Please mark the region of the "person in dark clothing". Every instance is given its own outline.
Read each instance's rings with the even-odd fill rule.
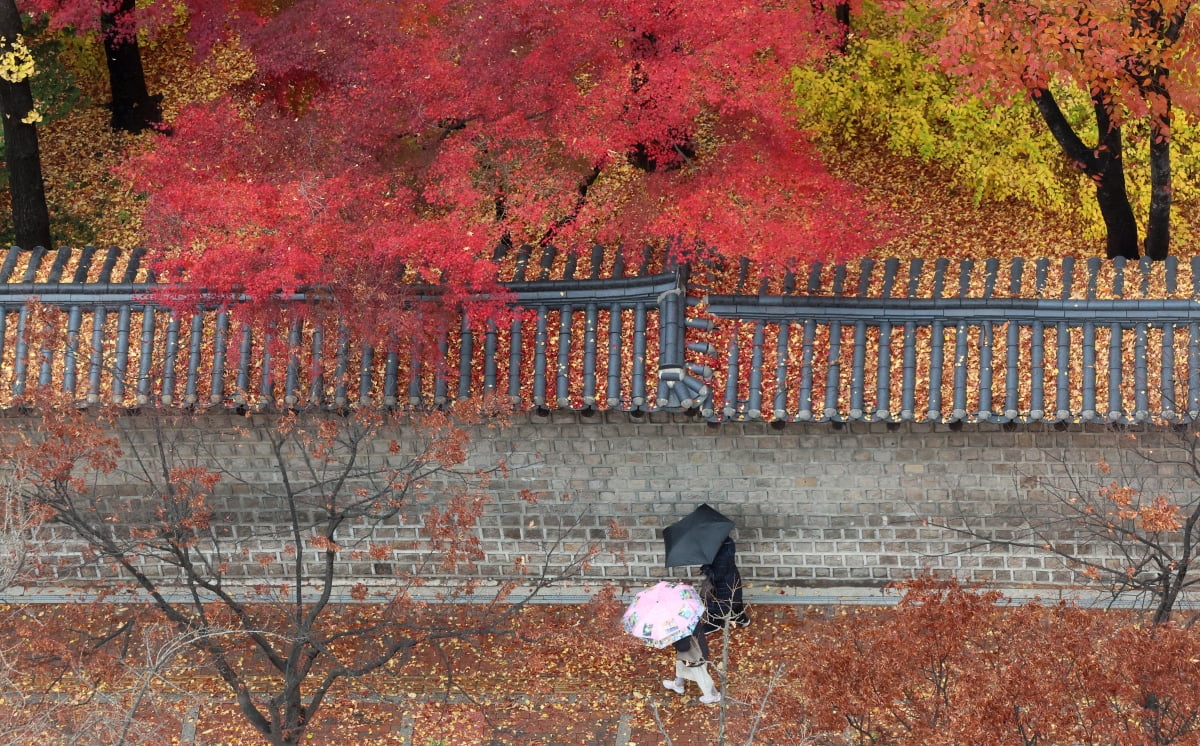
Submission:
[[[735,561],[736,547],[732,538],[726,537],[711,562],[700,567],[705,579],[701,589],[706,603],[706,613],[701,623],[701,633],[705,635],[721,629],[726,621],[730,621],[736,626],[747,626],[750,620],[745,608],[741,576]]]

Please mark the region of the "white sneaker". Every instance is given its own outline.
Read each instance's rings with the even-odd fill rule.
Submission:
[[[663,687],[676,693],[681,695],[685,693],[684,685],[680,682],[676,680],[663,680],[662,683]]]
[[[719,692],[715,692],[710,695],[704,695],[699,698],[700,703],[705,704],[715,704],[721,702],[722,696]]]

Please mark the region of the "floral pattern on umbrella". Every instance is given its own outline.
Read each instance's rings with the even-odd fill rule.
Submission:
[[[634,598],[622,618],[624,630],[654,647],[663,648],[689,635],[696,626],[706,607],[694,587],[685,583],[663,581],[650,588],[639,592]]]

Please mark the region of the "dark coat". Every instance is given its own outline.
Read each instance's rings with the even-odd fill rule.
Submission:
[[[705,661],[709,660],[710,651],[705,635],[694,633],[677,641],[673,645],[677,652],[677,656],[682,660],[686,658],[689,652],[694,646],[698,647],[698,651],[701,661]],[[701,628],[698,626],[696,631],[699,632]],[[691,655],[695,655],[694,651]]]
[[[729,617],[736,623],[744,624],[748,622],[743,596],[742,578],[735,562],[736,548],[733,539],[726,537],[710,564],[702,565],[700,569],[705,577],[705,597],[707,613],[705,619],[701,622],[705,635],[721,628],[721,620]]]

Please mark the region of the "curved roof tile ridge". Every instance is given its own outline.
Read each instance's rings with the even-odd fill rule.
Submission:
[[[936,257],[925,259],[870,258],[842,263],[811,262],[781,269],[708,257],[691,264],[693,293],[720,295],[799,296],[886,299],[971,299],[1010,298],[1075,300],[1114,299],[1200,299],[1200,256],[1185,258],[1173,256],[1164,261],[1114,259],[1110,261],[1098,257],[1026,260],[1020,257],[1007,260]],[[145,260],[146,249],[87,246],[81,248],[61,247],[55,250],[8,248],[0,265],[0,286],[131,284],[148,286],[156,281]],[[641,252],[607,251],[595,246],[588,252],[561,251],[551,246],[498,249],[493,258],[498,263],[502,283],[571,282],[585,286],[595,281],[649,276],[670,271],[670,264],[661,253],[647,247]]]
[[[748,261],[724,262],[708,257],[677,268],[655,252],[564,254],[545,247],[514,250],[499,256],[509,284],[532,314],[509,329],[465,330],[446,340],[447,368],[458,376],[428,375],[400,354],[331,344],[337,330],[305,329],[298,348],[304,356],[330,358],[335,375],[306,380],[299,361],[271,360],[271,349],[248,328],[234,330],[222,309],[179,319],[143,299],[154,283],[140,250],[9,250],[0,262],[0,358],[14,374],[12,392],[0,391],[0,401],[32,381],[60,385],[85,401],[172,406],[395,406],[404,401],[433,406],[482,391],[506,392],[517,407],[574,411],[693,412],[713,421],[851,422],[1125,423],[1200,419],[1200,258],[1128,262],[1120,260],[874,259],[830,265],[816,262],[770,273]],[[33,351],[21,339],[30,295],[66,310],[68,350]]]
[[[15,286],[60,285],[108,285],[113,284],[134,285],[153,284],[154,279],[144,261],[146,250],[142,248],[123,250],[114,246],[103,248],[88,245],[81,248],[63,247],[51,250],[38,248],[29,251],[14,246],[6,250],[0,263],[0,286]]]
[[[1107,299],[1191,299],[1200,297],[1200,257],[1170,257],[1164,261],[1113,259],[1094,257],[1027,260],[1019,257],[1006,260],[938,257],[903,260],[895,258],[869,258],[841,263],[808,262],[781,269],[708,259],[694,266],[694,284],[704,292],[715,295],[804,296],[886,299],[973,299],[1010,298],[1080,300]]]

